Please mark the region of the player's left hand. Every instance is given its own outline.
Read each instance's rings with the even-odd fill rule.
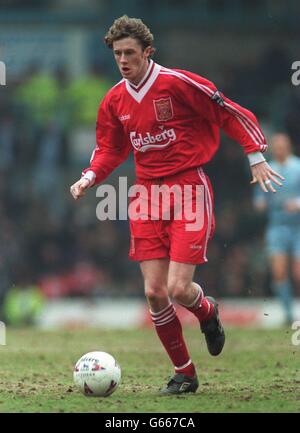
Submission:
[[[271,191],[275,194],[276,190],[273,185],[272,182],[279,186],[282,186],[282,183],[278,179],[284,180],[284,177],[272,169],[269,164],[265,161],[264,161],[250,167],[253,177],[250,183],[254,184],[258,182],[262,190],[265,192]]]

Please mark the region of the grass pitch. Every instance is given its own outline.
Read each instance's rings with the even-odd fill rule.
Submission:
[[[176,396],[158,396],[158,389],[165,384],[173,372],[168,359],[152,329],[124,331],[83,330],[46,332],[33,329],[7,330],[7,346],[0,346],[0,412],[103,412],[108,413],[133,412],[164,412],[168,413],[185,412],[300,412],[300,346],[293,346],[291,341],[292,329],[270,330],[226,329],[227,339],[223,353],[215,358],[208,354],[203,336],[198,329],[185,329],[186,339],[193,359],[197,367],[200,384],[197,394]],[[80,356],[92,350],[99,350],[108,352],[115,356],[122,368],[122,382],[114,394],[107,398],[88,398],[79,393],[73,385],[73,366]]]

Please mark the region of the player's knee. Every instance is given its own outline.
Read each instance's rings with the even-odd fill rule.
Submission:
[[[273,281],[274,281],[278,283],[285,281],[288,277],[288,274],[289,270],[288,265],[286,259],[276,259],[278,260],[274,260],[272,264],[272,275]]]
[[[273,271],[273,280],[278,283],[283,282],[288,278],[288,275],[285,269],[278,269],[275,271]]]
[[[292,275],[293,279],[294,282],[297,287],[300,287],[300,269],[293,269]]]
[[[180,302],[182,298],[185,298],[188,290],[191,285],[191,282],[186,280],[174,279],[169,282],[168,287],[168,291],[171,297],[179,302]]]
[[[157,285],[151,284],[153,285],[146,285],[145,288],[145,295],[148,300],[151,304],[162,301],[168,297],[168,294],[166,289],[167,288],[162,285],[157,284]]]

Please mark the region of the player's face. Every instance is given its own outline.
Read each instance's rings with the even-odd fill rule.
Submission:
[[[113,48],[114,56],[119,69],[122,76],[130,81],[134,84],[138,84],[146,73],[149,63],[148,59],[151,52],[151,47],[147,47],[144,51],[138,40],[129,37],[113,42]]]
[[[273,157],[276,160],[280,162],[284,162],[291,152],[291,145],[290,140],[288,136],[284,134],[275,134],[272,138],[271,148]]]

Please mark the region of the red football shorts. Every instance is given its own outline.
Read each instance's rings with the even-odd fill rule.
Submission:
[[[183,172],[162,178],[148,180],[138,179],[134,186],[135,190],[130,195],[129,216],[130,222],[131,240],[129,258],[136,261],[164,258],[177,262],[192,264],[198,264],[208,261],[206,256],[208,241],[212,238],[215,227],[215,221],[213,211],[213,192],[209,179],[201,168],[192,168]]]

